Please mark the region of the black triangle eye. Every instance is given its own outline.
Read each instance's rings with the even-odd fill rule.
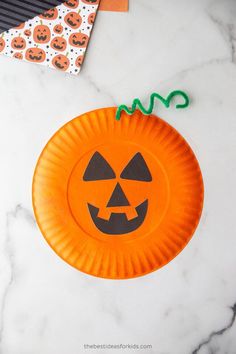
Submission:
[[[84,174],[83,179],[85,181],[89,181],[104,180],[113,179],[116,177],[114,172],[110,165],[108,163],[104,158],[99,152],[95,152],[90,161],[88,165]]]
[[[148,167],[141,153],[137,153],[130,161],[123,171],[120,178],[124,179],[141,181],[148,182],[152,181],[152,177]]]

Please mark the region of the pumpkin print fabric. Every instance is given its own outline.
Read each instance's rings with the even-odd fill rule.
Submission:
[[[124,111],[120,121],[115,120],[116,108],[106,108],[87,113],[69,122],[58,131],[47,144],[38,161],[33,180],[33,205],[37,222],[46,240],[56,253],[68,263],[79,270],[95,276],[114,279],[124,279],[140,276],[158,269],[173,259],[189,242],[199,222],[203,205],[203,182],[201,172],[196,157],[188,144],[178,132],[164,121],[153,115],[146,116],[136,110],[131,117]]]
[[[28,21],[19,25],[17,28],[13,28],[0,35],[0,53],[14,58],[40,64],[66,72],[73,74],[78,74],[81,68],[98,8],[99,1],[77,0],[69,0],[64,3],[43,13]]]

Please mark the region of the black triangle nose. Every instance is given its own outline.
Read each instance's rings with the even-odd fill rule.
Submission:
[[[119,183],[117,183],[115,188],[107,205],[107,207],[111,207],[126,206],[130,206],[130,204],[121,187]]]

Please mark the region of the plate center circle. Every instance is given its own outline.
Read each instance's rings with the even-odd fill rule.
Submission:
[[[109,242],[121,242],[133,240],[146,236],[155,230],[161,222],[164,217],[169,204],[169,184],[167,176],[163,167],[158,158],[140,144],[120,140],[107,143],[94,147],[80,157],[72,170],[68,183],[67,197],[72,216],[79,227],[90,236],[97,239]]]

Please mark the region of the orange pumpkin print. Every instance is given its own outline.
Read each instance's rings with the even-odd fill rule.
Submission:
[[[54,67],[60,70],[65,71],[69,68],[70,62],[70,61],[67,56],[63,55],[64,54],[59,54],[57,55],[53,58],[52,63]]]
[[[149,273],[162,267],[178,255],[191,239],[199,221],[203,205],[204,189],[201,171],[197,160],[190,146],[176,130],[163,120],[153,115],[145,116],[137,110],[130,117],[126,112],[122,112],[121,121],[115,121],[116,107],[87,112],[64,125],[49,141],[40,157],[35,171],[33,185],[33,202],[36,219],[45,238],[58,255],[77,269],[96,276],[114,279],[132,278]]]
[[[13,57],[17,59],[22,60],[23,58],[23,54],[19,52],[15,52],[17,53],[14,53]]]
[[[62,35],[61,37],[57,36],[58,37],[54,37],[50,44],[52,48],[58,51],[65,51],[67,46],[67,42],[63,37]]]
[[[77,8],[79,4],[79,1],[77,0],[68,0],[67,1],[66,0],[64,4],[66,7],[73,8]]]
[[[10,56],[38,63],[44,63],[45,66],[52,67],[56,67],[61,70],[65,70],[73,74],[77,75],[81,68],[93,25],[98,7],[98,0],[93,0],[82,2],[82,0],[65,0],[56,6],[46,11],[46,7],[42,5],[45,9],[39,14],[16,27],[4,33],[4,40],[2,34],[0,34],[0,52]],[[65,57],[58,55],[62,53]],[[65,55],[68,51],[70,55]],[[95,6],[90,6],[92,4]]]
[[[84,59],[84,55],[81,55],[77,57],[75,63],[76,66],[80,68],[82,64]]]
[[[87,35],[81,32],[77,32],[79,33],[74,33],[70,35],[69,40],[69,44],[75,47],[78,47],[83,48],[87,46],[89,38]]]
[[[82,23],[82,19],[80,15],[79,14],[79,13],[74,12],[70,12],[65,16],[64,20],[66,24],[70,26],[70,27],[74,29],[78,29],[81,25]]]
[[[88,18],[88,23],[91,25],[95,24],[94,23],[96,14],[95,13],[91,13]]]
[[[63,31],[63,26],[60,24],[58,24],[54,26],[53,31],[57,34],[61,34]]]
[[[42,24],[38,25],[35,27],[33,37],[35,42],[38,43],[48,43],[50,41],[51,35],[50,28],[47,26]]]
[[[5,46],[5,41],[3,37],[4,36],[3,34],[0,38],[0,52],[2,52],[4,50]]]
[[[35,47],[31,47],[33,48],[28,48],[25,54],[25,58],[29,61],[33,62],[40,63],[44,62],[46,58],[46,55],[45,51],[41,48]]]
[[[17,50],[21,50],[26,48],[26,43],[25,39],[20,36],[13,38],[11,42],[11,46],[12,48]]]
[[[47,20],[55,20],[58,16],[58,11],[56,7],[55,7],[53,8],[52,8],[46,11],[39,16],[39,17],[44,19]]]
[[[30,37],[31,35],[31,31],[28,29],[27,28],[24,32],[25,36]]]

